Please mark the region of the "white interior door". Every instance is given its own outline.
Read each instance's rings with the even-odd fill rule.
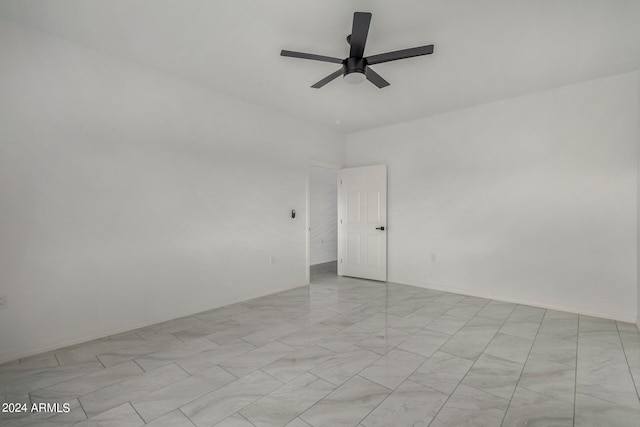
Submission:
[[[387,277],[387,169],[386,165],[340,169],[338,176],[338,275],[386,281]]]

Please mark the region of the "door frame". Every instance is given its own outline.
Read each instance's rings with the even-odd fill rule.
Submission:
[[[341,165],[325,162],[324,161],[310,160],[307,167],[306,186],[306,204],[305,208],[306,214],[306,220],[305,218],[306,228],[306,284],[310,285],[310,251],[311,253],[310,246],[311,242],[310,233],[310,179],[311,167],[318,167],[338,171],[344,167]],[[337,196],[337,177],[336,179],[336,198]]]

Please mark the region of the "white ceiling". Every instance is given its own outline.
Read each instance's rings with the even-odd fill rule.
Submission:
[[[640,0],[268,0],[0,0],[0,17],[185,79],[210,88],[321,123],[345,132],[357,131],[476,105],[640,68]],[[349,53],[345,38],[350,32],[353,11],[370,11],[373,15],[365,55],[435,43],[434,55],[375,65],[371,67],[392,84],[380,90],[371,84],[350,85],[339,79],[318,90],[309,86],[340,67],[335,64],[279,57],[281,48],[344,58]]]

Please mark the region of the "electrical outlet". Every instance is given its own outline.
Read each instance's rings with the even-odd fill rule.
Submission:
[[[4,296],[0,296],[0,309],[2,309],[6,308],[7,302],[6,296],[2,295]]]

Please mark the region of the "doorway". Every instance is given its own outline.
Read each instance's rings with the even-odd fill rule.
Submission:
[[[337,275],[338,242],[337,217],[337,205],[338,201],[337,186],[337,178],[339,166],[317,162],[312,162],[309,167],[308,194],[308,255],[309,273],[308,282],[326,275]]]

